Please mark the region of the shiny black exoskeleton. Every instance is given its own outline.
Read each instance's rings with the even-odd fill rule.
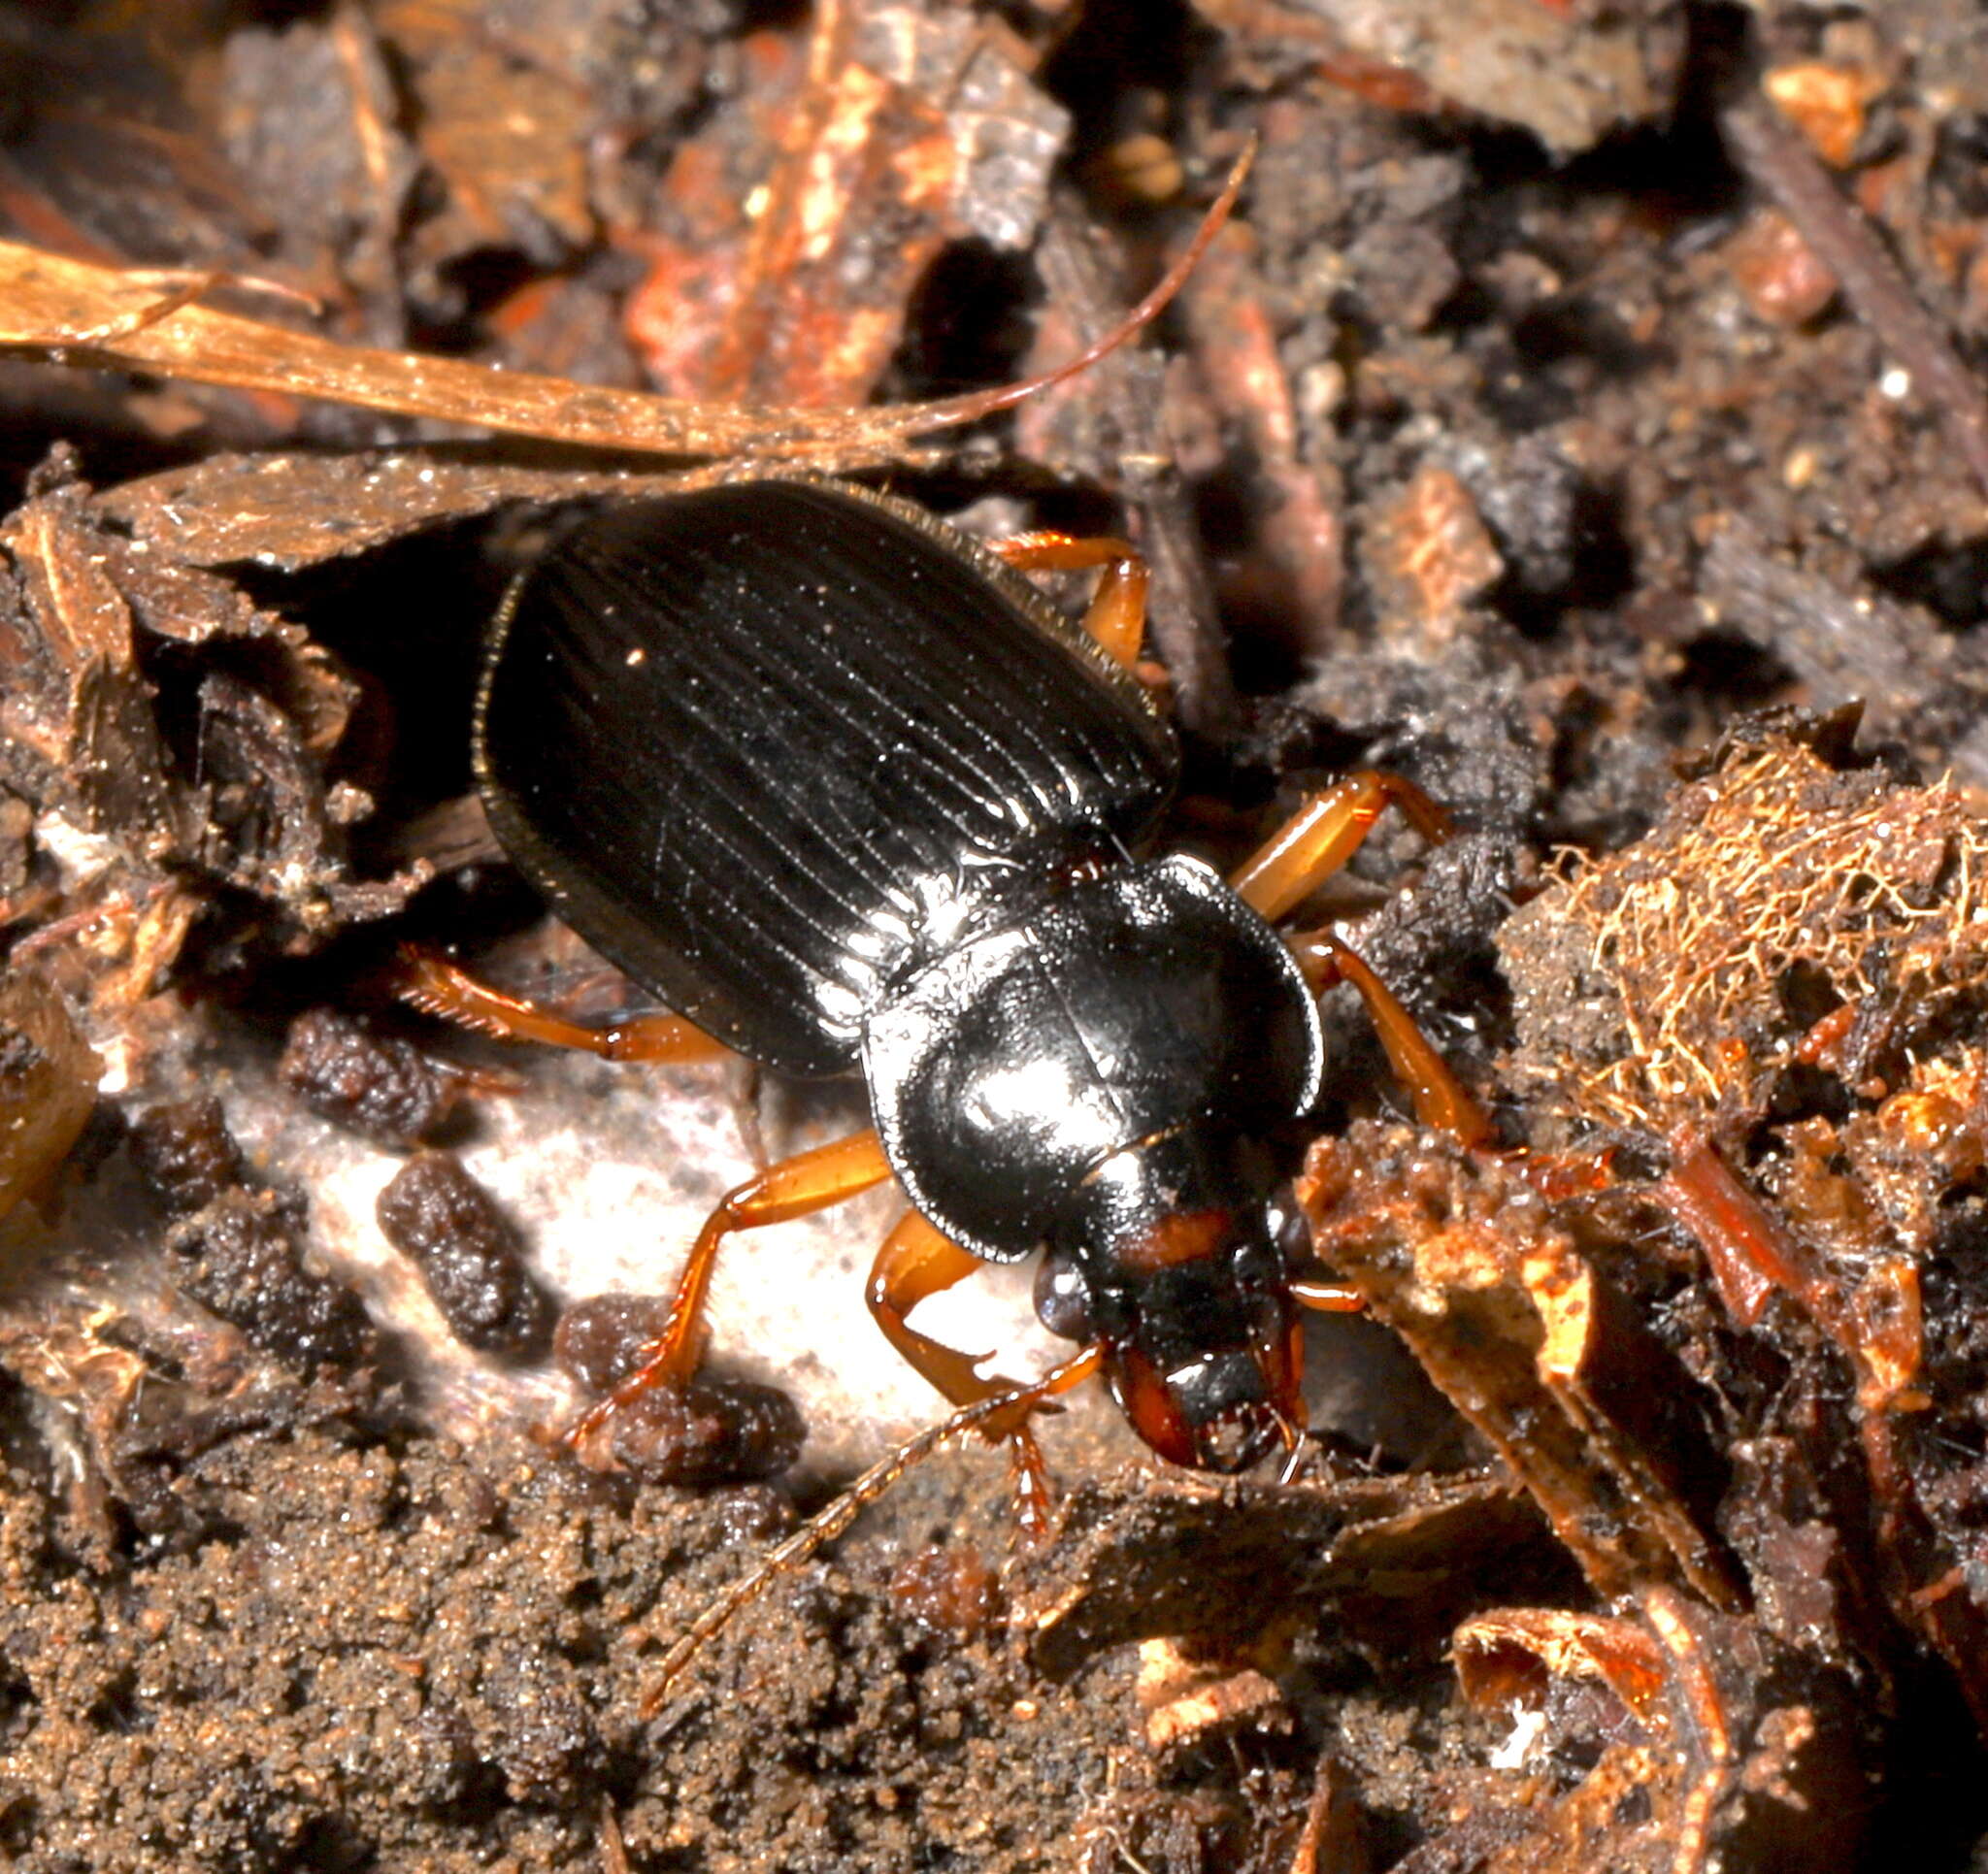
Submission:
[[[560,914],[623,970],[707,1032],[756,1061],[800,1076],[862,1072],[889,1165],[928,1222],[979,1259],[1010,1263],[1045,1248],[1038,1309],[1053,1332],[1099,1345],[1108,1380],[1143,1438],[1168,1460],[1230,1471],[1251,1463],[1301,1418],[1297,1321],[1270,1214],[1281,1167],[1258,1142],[1309,1107],[1321,1080],[1322,1041],[1311,994],[1277,936],[1205,865],[1184,855],[1135,858],[1176,781],[1176,747],[1138,682],[999,559],[904,502],[800,477],[738,482],[598,510],[556,540],[506,604],[478,708],[477,771],[497,836]]]

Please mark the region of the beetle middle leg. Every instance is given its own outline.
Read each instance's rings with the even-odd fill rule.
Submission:
[[[1445,810],[1414,784],[1398,775],[1375,770],[1359,771],[1311,796],[1228,881],[1239,896],[1268,921],[1276,922],[1349,861],[1388,805],[1397,805],[1415,828],[1433,842],[1448,838],[1453,827]]]
[[[1044,530],[988,542],[989,550],[1019,572],[1104,570],[1083,619],[1084,628],[1109,655],[1129,670],[1137,665],[1143,636],[1149,576],[1145,561],[1127,540],[1107,536],[1080,538]]]
[[[480,982],[456,966],[424,951],[410,950],[401,957],[398,992],[402,999],[421,1011],[501,1038],[535,1041],[592,1053],[608,1061],[687,1063],[723,1060],[733,1051],[679,1015],[664,1013],[635,1017],[597,1028],[575,1022],[546,1005],[505,994]]]
[[[702,1353],[703,1318],[717,1252],[724,1239],[734,1232],[795,1219],[830,1207],[886,1180],[893,1174],[875,1131],[866,1130],[782,1160],[729,1192],[704,1224],[683,1269],[663,1330],[644,1351],[640,1367],[614,1391],[585,1411],[564,1436],[569,1447],[583,1444],[618,1411],[654,1386],[682,1385],[692,1377]]]
[[[978,1360],[911,1328],[908,1317],[920,1300],[950,1288],[988,1265],[949,1240],[916,1211],[911,1211],[886,1235],[874,1264],[865,1297],[874,1319],[899,1354],[955,1407],[968,1407],[1017,1390],[1017,1383],[1002,1376],[982,1377],[977,1370]],[[1034,1535],[1045,1529],[1050,1495],[1046,1465],[1025,1416],[1016,1423],[989,1432],[1010,1440],[1018,1513],[1024,1529]]]

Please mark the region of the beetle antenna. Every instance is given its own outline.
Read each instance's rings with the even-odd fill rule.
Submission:
[[[1088,1347],[1037,1381],[969,1404],[902,1443],[769,1552],[756,1566],[715,1597],[677,1638],[662,1660],[657,1679],[644,1696],[638,1712],[645,1721],[656,1715],[673,1685],[701,1649],[782,1575],[802,1566],[828,1543],[845,1533],[864,1509],[880,1497],[905,1474],[952,1438],[977,1430],[998,1437],[1009,1428],[1001,1424],[1088,1376],[1098,1363],[1097,1349]]]
[[[962,1409],[897,1447],[768,1553],[757,1565],[724,1591],[677,1638],[663,1659],[657,1679],[643,1697],[639,1714],[646,1720],[654,1716],[674,1683],[697,1653],[741,1611],[758,1597],[781,1575],[796,1569],[847,1529],[864,1508],[883,1495],[901,1476],[933,1453],[949,1436],[975,1428],[1011,1395]]]
[[[1278,1485],[1288,1485],[1295,1480],[1303,1462],[1306,1428],[1279,1411],[1276,1416],[1279,1436],[1284,1446],[1284,1456],[1278,1474]]]

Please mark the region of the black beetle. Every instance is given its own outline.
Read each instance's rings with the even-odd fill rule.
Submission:
[[[642,1375],[581,1421],[582,1434],[642,1387],[690,1378],[712,1257],[724,1233],[821,1207],[895,1174],[915,1208],[879,1253],[869,1300],[889,1338],[957,1405],[1007,1387],[906,1323],[913,1304],[977,1266],[1044,1252],[1036,1296],[1044,1323],[1087,1347],[1061,1385],[1098,1366],[1143,1440],[1171,1462],[1234,1472],[1301,1429],[1299,1305],[1357,1305],[1290,1266],[1273,1220],[1287,1167],[1267,1144],[1313,1102],[1323,1067],[1315,986],[1343,973],[1360,984],[1427,1116],[1475,1131],[1475,1110],[1370,971],[1329,937],[1289,948],[1268,923],[1339,865],[1390,799],[1436,835],[1441,814],[1406,782],[1362,773],[1318,796],[1231,884],[1186,854],[1137,858],[1176,779],[1176,742],[1134,674],[1144,573],[1126,543],[1033,534],[990,550],[900,499],[795,474],[609,507],[572,523],[512,588],[493,634],[477,710],[475,771],[497,838],[562,918],[679,1014],[602,1033],[565,1028],[429,965],[424,998],[432,1007],[624,1058],[687,1058],[721,1045],[793,1075],[864,1074],[876,1129],[779,1164],[726,1198],[692,1250],[670,1324]],[[1087,630],[1063,617],[1016,569],[1104,565]]]

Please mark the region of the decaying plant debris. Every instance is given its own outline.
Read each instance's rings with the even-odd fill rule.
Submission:
[[[1687,4],[819,0],[812,12],[606,0],[393,0],[305,6],[0,6],[0,383],[9,489],[0,530],[0,1857],[22,1868],[580,1868],[1711,1871],[1973,1866],[1988,1850],[1988,402],[1972,366],[1988,329],[1988,45],[1970,0],[1867,8]],[[1143,1466],[1110,1412],[1082,1397],[1044,1429],[1065,1501],[1051,1541],[1016,1547],[999,1458],[967,1448],[911,1470],[836,1548],[782,1576],[657,1694],[657,1660],[718,1593],[931,1411],[863,1319],[858,1269],[887,1211],[740,1244],[719,1296],[712,1387],[581,1466],[537,1435],[611,1380],[648,1303],[554,1304],[664,1285],[701,1211],[754,1159],[845,1124],[836,1093],[535,1058],[425,1023],[392,999],[401,942],[451,943],[496,978],[607,1011],[629,993],[516,890],[469,794],[464,736],[477,636],[548,504],[732,474],[742,453],[874,473],[977,529],[1129,527],[1155,566],[1152,640],[1189,754],[1173,838],[1221,862],[1333,771],[1392,766],[1448,804],[1462,831],[1438,850],[1383,835],[1326,904],[1499,1117],[1500,1147],[1473,1151],[1402,1118],[1363,1016],[1335,992],[1332,1075],[1296,1196],[1321,1253],[1371,1308],[1313,1336],[1314,1442],[1287,1476],[1220,1483]],[[1253,134],[1248,190],[1155,333],[1011,413],[977,390],[1054,369],[1112,327],[1179,247]]]

